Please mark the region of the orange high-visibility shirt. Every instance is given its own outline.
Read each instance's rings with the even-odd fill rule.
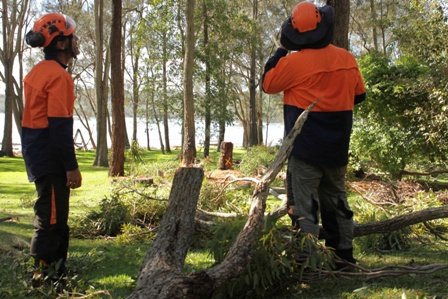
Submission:
[[[34,66],[32,70],[27,75],[24,80],[24,94],[25,102],[22,123],[22,127],[33,128],[44,128],[48,127],[48,117],[72,117],[73,113],[75,97],[74,92],[74,84],[70,74],[55,60],[44,60]]]
[[[281,58],[278,62],[275,67],[268,71],[265,75],[263,83],[263,90],[267,93],[273,94],[284,91],[284,104],[298,107],[303,109],[313,102],[319,100],[317,105],[312,111],[319,112],[349,111],[353,109],[355,95],[366,93],[362,77],[359,71],[357,63],[352,54],[344,49],[330,45],[326,47],[318,49],[304,49],[290,54]]]

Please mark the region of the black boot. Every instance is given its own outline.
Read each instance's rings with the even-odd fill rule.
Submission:
[[[336,256],[334,270],[339,271],[351,271],[354,269],[353,264],[356,264],[356,260],[353,256],[353,248],[348,249],[336,250],[335,253]]]

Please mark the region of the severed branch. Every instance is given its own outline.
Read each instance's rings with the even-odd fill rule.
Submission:
[[[317,102],[315,102],[308,107],[298,118],[293,129],[286,137],[281,147],[278,152],[274,161],[255,187],[252,197],[252,203],[247,222],[234,243],[223,261],[219,264],[205,271],[206,276],[210,278],[214,282],[214,286],[218,287],[227,281],[241,274],[244,270],[251,256],[262,231],[266,201],[269,189],[269,184],[273,181],[287,159],[293,147],[293,142],[300,131],[307,118],[308,114]]]
[[[369,269],[356,264],[349,264],[353,271],[347,272],[321,269],[317,269],[304,275],[303,281],[310,282],[321,280],[325,278],[344,278],[349,279],[356,278],[368,280],[383,277],[395,277],[412,274],[430,274],[441,270],[448,269],[448,264],[433,264],[417,266],[390,266],[373,269]]]
[[[448,217],[448,205],[443,205],[445,206],[434,208],[430,208],[419,211],[406,214],[402,215],[383,221],[364,224],[359,224],[355,225],[354,232],[354,236],[357,237],[377,233],[384,233],[393,231],[401,229],[408,226],[427,221],[432,220]]]

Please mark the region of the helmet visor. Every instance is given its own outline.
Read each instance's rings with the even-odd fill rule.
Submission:
[[[76,23],[70,16],[64,15],[65,19],[66,30],[68,30],[74,32],[76,28]]]

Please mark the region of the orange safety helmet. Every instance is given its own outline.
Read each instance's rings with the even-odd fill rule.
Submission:
[[[288,50],[299,50],[309,48],[321,48],[326,46],[332,41],[334,29],[334,23],[333,21],[334,11],[332,7],[328,5],[322,7],[318,7],[314,4],[308,1],[302,1],[293,8],[291,15],[287,20],[283,22],[280,39],[281,44]]]
[[[313,3],[304,1],[306,2],[301,2],[296,5],[293,10],[291,16],[291,21],[292,27],[300,32],[305,32],[310,31],[316,29],[318,25],[321,21],[321,15],[318,8]]]
[[[44,15],[35,21],[32,31],[31,29],[26,35],[26,42],[32,47],[47,47],[53,40],[57,36],[68,36],[72,35],[75,31],[76,27],[76,23],[71,17],[58,13],[49,13]]]

